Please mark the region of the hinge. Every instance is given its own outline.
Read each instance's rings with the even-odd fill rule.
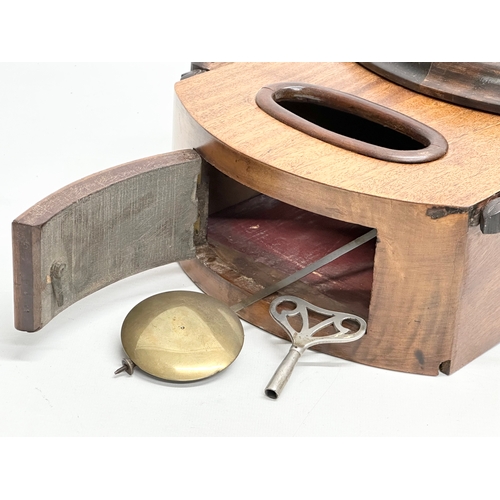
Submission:
[[[500,232],[500,198],[496,198],[489,201],[486,205],[481,213],[480,222],[481,231],[485,234],[496,234]]]

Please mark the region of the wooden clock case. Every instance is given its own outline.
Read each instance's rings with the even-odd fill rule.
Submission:
[[[279,293],[297,295],[321,307],[358,314],[368,321],[367,335],[355,343],[317,347],[325,353],[377,367],[423,374],[453,373],[500,341],[500,307],[496,298],[500,289],[500,269],[495,260],[500,251],[500,235],[488,228],[495,225],[497,195],[500,191],[500,118],[494,109],[478,110],[439,100],[392,82],[361,65],[352,63],[292,64],[288,63],[194,64],[192,73],[176,85],[174,147],[180,151],[125,164],[78,181],[37,204],[13,222],[16,328],[35,332],[68,306],[104,286],[132,274],[176,260],[203,291],[231,305],[313,261],[372,228],[377,229],[377,238]],[[371,157],[327,142],[279,121],[256,104],[257,92],[280,82],[301,82],[347,94],[404,115],[438,132],[446,141],[448,149],[436,160],[408,163]],[[240,311],[240,317],[274,334],[284,336],[267,312],[272,296]]]

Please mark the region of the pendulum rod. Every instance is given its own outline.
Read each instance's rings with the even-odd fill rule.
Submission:
[[[368,232],[318,260],[278,282],[271,285],[263,289],[240,302],[230,307],[233,312],[237,312],[266,297],[299,280],[311,273],[337,259],[367,242],[376,237],[377,233],[376,229],[373,229]]]

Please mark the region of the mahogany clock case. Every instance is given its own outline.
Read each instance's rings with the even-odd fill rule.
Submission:
[[[0,121],[3,125],[2,163],[8,166],[0,204],[3,215],[2,273],[2,334],[0,338],[0,393],[5,411],[0,412],[0,434],[12,436],[286,436],[498,436],[500,379],[496,376],[500,353],[498,345],[450,376],[427,377],[376,368],[316,352],[305,352],[284,392],[276,402],[265,397],[263,389],[288,350],[289,343],[245,322],[245,342],[242,352],[228,370],[211,379],[187,386],[158,381],[141,373],[112,375],[124,354],[120,340],[120,327],[128,312],[143,299],[166,290],[199,290],[175,263],[131,276],[93,293],[60,313],[39,331],[31,334],[14,330],[13,315],[11,224],[23,211],[59,188],[112,166],[174,150],[171,140],[173,121],[174,86],[181,74],[189,71],[189,62],[175,65],[97,65],[85,64],[29,65],[2,71],[0,99],[3,103]],[[439,449],[450,451],[448,443]]]
[[[228,302],[251,282],[264,287],[271,268],[286,273],[286,261],[294,263],[317,247],[319,254],[340,235],[375,228],[378,233],[376,247],[369,245],[320,275],[321,286],[302,283],[307,298],[361,313],[368,322],[368,333],[360,342],[343,346],[329,346],[325,351],[340,357],[380,367],[425,374],[452,373],[499,342],[500,309],[495,298],[499,288],[499,268],[494,264],[500,242],[498,234],[485,234],[482,224],[485,206],[495,200],[500,187],[496,150],[500,147],[500,122],[490,87],[485,88],[490,113],[436,99],[398,85],[355,63],[283,64],[233,64],[209,66],[206,72],[177,83],[176,147],[194,147],[216,170],[211,195],[216,213],[226,198],[228,207],[209,218],[208,239],[215,251],[199,252],[199,259],[183,267],[204,290]],[[355,102],[348,104],[352,112],[380,120],[366,105],[383,107],[412,119],[436,132],[446,143],[444,156],[417,163],[378,157],[333,144],[294,126],[293,119],[286,123],[259,107],[255,97],[265,89],[277,93],[286,88],[304,102],[310,94],[315,103],[331,89],[363,101],[361,111]],[[468,84],[472,89],[468,104],[482,94],[476,83],[485,76],[476,71],[476,81],[459,65],[439,66],[429,65],[430,86],[436,86],[437,75],[462,74],[456,87],[461,95]],[[244,319],[277,333],[267,321],[265,310],[256,306],[243,312]],[[228,193],[240,193],[240,186],[251,187],[259,196],[236,206]],[[486,65],[484,70],[495,75],[497,70]],[[270,234],[277,235],[278,244],[273,245]],[[223,182],[218,170],[228,177]],[[296,235],[305,237],[305,245]]]
[[[494,145],[499,144],[499,116],[432,99],[391,82],[370,70],[353,63],[293,64],[226,64],[199,66],[176,85],[174,120],[174,152],[139,160],[89,176],[49,196],[19,217],[13,224],[16,324],[20,330],[36,331],[74,302],[119,279],[169,262],[182,261],[183,268],[204,291],[231,305],[368,230],[377,229],[378,238],[281,293],[298,295],[322,307],[358,314],[368,321],[368,335],[354,344],[317,348],[339,357],[379,367],[424,374],[451,373],[499,342],[496,294],[499,272],[494,264],[498,243],[497,234],[484,234],[480,221],[484,208],[500,190]],[[273,117],[256,101],[260,91],[285,87],[282,82],[306,82],[307,88],[350,96],[354,111],[376,121],[385,113],[391,120],[383,125],[407,131],[409,121],[430,133],[407,132],[418,139],[441,142],[438,156],[406,162],[397,155],[379,156],[326,141]],[[269,298],[241,311],[240,315],[250,322],[280,336],[268,314]],[[288,86],[295,91],[300,84],[293,83]]]

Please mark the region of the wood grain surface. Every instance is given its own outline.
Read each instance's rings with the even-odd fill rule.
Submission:
[[[497,259],[500,254],[500,234],[483,234],[477,226],[469,229],[465,254],[465,267],[459,307],[457,311],[457,323],[455,331],[450,370],[452,372],[457,370],[500,342],[500,303],[498,299],[500,292],[500,266]]]
[[[226,65],[176,84],[178,99],[192,120],[208,134],[197,147],[202,147],[212,159],[216,156],[214,139],[224,147],[271,169],[318,183],[361,194],[409,202],[442,206],[468,207],[500,192],[500,170],[497,166],[500,137],[500,116],[472,110],[417,94],[392,83],[353,63],[236,63]],[[445,136],[449,145],[448,153],[441,160],[419,165],[403,165],[365,157],[336,147],[292,129],[271,117],[257,107],[254,97],[264,85],[287,81],[310,83],[333,88],[393,109],[425,124]],[[240,168],[231,167],[232,175],[249,178],[248,163],[240,159]],[[303,197],[300,192],[293,195],[300,205]],[[182,127],[189,124],[178,122],[179,135],[183,135]],[[229,172],[227,167],[219,161],[217,167]],[[175,147],[182,147],[182,141],[178,141]]]
[[[107,285],[138,272],[195,255],[195,238],[202,242],[199,199],[201,159],[193,150],[165,154],[139,160],[100,172],[69,185],[36,204],[13,222],[14,285],[16,329],[34,332],[46,324],[57,314],[73,303]],[[206,219],[206,210],[201,206],[202,216]]]
[[[385,207],[374,207],[374,226],[379,232],[374,256],[373,285],[369,306],[367,335],[354,344],[320,346],[319,351],[362,363],[390,369],[432,375],[436,375],[441,365],[452,359],[452,351],[464,273],[466,237],[468,226],[468,214],[456,214],[437,220],[433,220],[410,205],[385,200]],[[183,267],[190,277],[206,292],[231,305],[285,276],[277,267],[267,266],[251,256],[244,259],[241,252],[228,251],[209,238],[214,247],[210,250],[203,250],[196,261],[184,262]],[[302,281],[280,293],[295,294],[324,308],[355,311],[364,315],[357,304],[344,297],[336,300],[321,292],[321,288]],[[246,320],[280,336],[280,330],[272,326],[268,310],[269,300],[254,305],[238,313]],[[404,217],[407,224],[403,235],[398,217]],[[291,256],[295,252],[293,236],[289,240]],[[349,290],[353,297],[362,293],[361,289]],[[396,217],[386,217],[390,212]]]

